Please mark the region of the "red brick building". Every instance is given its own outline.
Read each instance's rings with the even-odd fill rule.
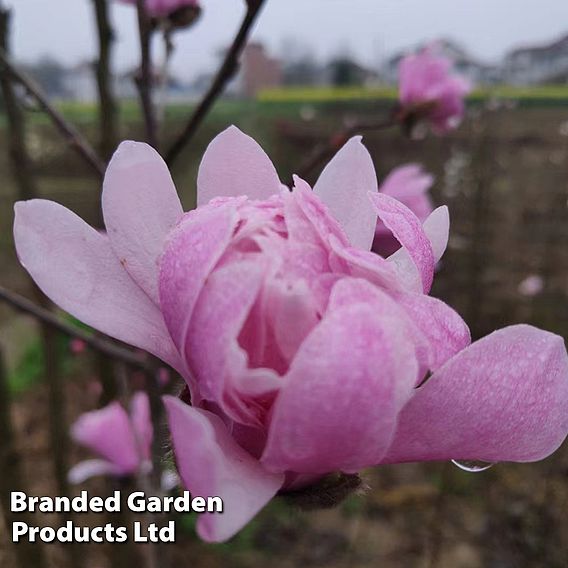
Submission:
[[[263,45],[259,43],[249,43],[245,49],[242,56],[241,80],[240,89],[243,95],[252,98],[256,96],[258,92],[266,88],[277,87],[282,84],[282,68],[280,60],[272,57],[267,53]]]

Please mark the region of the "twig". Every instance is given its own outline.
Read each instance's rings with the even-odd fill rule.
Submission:
[[[58,492],[62,495],[68,495],[67,468],[67,427],[65,417],[65,393],[62,388],[60,372],[60,359],[58,351],[57,336],[51,327],[42,322],[41,328],[42,346],[44,361],[44,375],[48,388],[49,422],[50,443],[53,459],[54,471]],[[1,72],[2,91],[7,102],[6,111],[7,122],[10,128],[11,144],[10,158],[20,198],[25,199],[33,198],[38,194],[32,170],[32,161],[27,151],[25,136],[25,119],[14,93],[12,82],[7,73]],[[10,12],[0,7],[0,47],[3,53],[9,53]],[[76,568],[80,568],[82,563],[75,544],[69,547],[70,565]],[[39,302],[47,307],[50,301],[35,287],[35,292]],[[17,475],[15,479],[8,482],[14,487],[17,482]],[[2,468],[3,472],[10,467],[4,464]]]
[[[154,496],[163,497],[164,493],[162,486],[162,475],[167,444],[167,435],[165,418],[165,411],[161,396],[161,391],[158,372],[146,373],[146,383],[145,388],[149,398],[151,420],[153,431],[153,438],[151,450],[152,470],[148,476],[140,476],[139,482],[144,491]],[[150,548],[146,564],[148,568],[166,568],[170,565],[168,551],[164,545],[158,543]],[[150,514],[148,518],[149,522],[156,523],[160,528],[165,526],[168,517],[164,515],[157,516]]]
[[[11,402],[6,370],[1,350],[0,352],[0,470],[2,474],[0,478],[0,508],[3,514],[6,530],[10,533],[12,522],[17,521],[30,522],[27,513],[12,513],[10,509],[10,493],[17,490],[26,491],[20,456],[16,448],[16,437],[12,423]],[[47,566],[42,547],[39,543],[31,544],[24,539],[21,543],[17,544],[13,547],[20,568],[27,568],[31,567],[42,568]]]
[[[155,109],[152,95],[153,79],[153,74],[151,52],[151,37],[152,31],[151,22],[146,10],[144,0],[137,0],[138,23],[141,55],[141,63],[139,73],[135,79],[139,93],[145,126],[146,136],[146,141],[158,150],[157,129],[157,123]]]
[[[15,82],[20,84],[26,91],[29,95],[35,99],[44,112],[48,115],[72,148],[85,160],[100,177],[103,177],[105,172],[105,165],[87,140],[63,116],[48,100],[44,94],[34,83],[34,82],[18,69],[11,61],[4,49],[0,49],[0,72],[5,73]]]
[[[36,193],[31,164],[25,146],[25,130],[24,117],[15,93],[12,82],[6,73],[0,72],[0,86],[2,93],[5,114],[7,121],[10,161],[13,176],[19,189],[19,196],[25,200],[34,198]],[[9,52],[9,40],[10,12],[0,7],[0,49]]]
[[[375,122],[370,122],[358,121],[334,134],[327,140],[315,147],[313,151],[300,166],[298,170],[298,176],[305,179],[322,163],[336,152],[353,136],[359,133],[381,130],[390,128],[398,124],[394,111],[387,119]]]
[[[166,107],[167,103],[167,92],[169,80],[170,64],[171,58],[174,52],[174,44],[172,38],[172,32],[170,27],[164,27],[162,30],[163,45],[164,53],[158,80],[159,80],[157,102],[157,120],[163,132]]]
[[[105,159],[109,159],[116,146],[117,140],[117,107],[112,88],[111,61],[111,55],[114,36],[109,17],[108,0],[93,0],[97,26],[99,49],[99,55],[96,64],[96,75],[99,99],[99,109],[100,141],[101,151]]]
[[[171,166],[183,149],[190,141],[215,102],[222,93],[226,85],[234,76],[238,70],[239,58],[247,42],[251,30],[266,0],[247,0],[247,10],[244,18],[229,50],[208,91],[193,113],[183,130],[166,153],[166,162]]]
[[[91,334],[63,321],[49,311],[38,306],[17,293],[8,290],[0,286],[0,300],[10,305],[15,309],[27,314],[57,330],[65,335],[82,340],[90,347],[96,351],[104,354],[111,358],[143,371],[152,372],[163,365],[152,359],[140,356],[128,349],[120,346],[100,336]]]
[[[48,386],[48,397],[50,444],[52,449],[54,470],[58,493],[62,495],[69,495],[69,486],[67,478],[68,464],[67,459],[68,443],[67,426],[65,406],[65,393],[62,381],[60,359],[58,351],[58,336],[50,326],[40,322],[44,359],[43,363],[44,377]],[[45,297],[40,295],[41,300],[46,301]],[[41,292],[37,290],[39,296]]]
[[[152,472],[151,482],[155,490],[161,491],[161,481],[163,468],[164,448],[166,444],[167,434],[164,430],[164,407],[161,396],[161,391],[158,371],[146,372],[146,389],[149,399],[151,414],[151,418],[154,434],[152,446],[152,463],[153,467]]]

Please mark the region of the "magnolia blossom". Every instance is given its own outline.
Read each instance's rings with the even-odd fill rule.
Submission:
[[[352,473],[377,464],[426,460],[532,461],[542,459],[560,446],[568,431],[568,357],[561,337],[523,324],[504,328],[470,345],[469,329],[455,311],[429,294],[436,264],[446,248],[449,224],[447,208],[438,208],[422,223],[403,203],[379,191],[373,163],[359,136],[349,141],[327,166],[313,189],[297,177],[292,192],[282,185],[271,161],[256,142],[232,126],[209,145],[200,166],[197,183],[198,209],[184,213],[167,167],[157,153],[144,143],[124,142],[111,160],[104,182],[102,202],[107,234],[97,232],[66,208],[50,201],[34,200],[16,205],[15,240],[20,260],[44,292],[61,307],[94,328],[162,358],[180,372],[187,381],[192,400],[165,397],[177,466],[185,486],[195,495],[223,497],[224,514],[202,514],[198,520],[197,531],[207,541],[224,541],[236,533],[276,494],[309,485],[330,472]],[[400,242],[402,248],[386,259],[370,251],[378,216]]]
[[[434,46],[430,46],[415,54],[407,56],[401,61],[399,69],[399,101],[403,112],[410,123],[425,119],[430,123],[434,131],[443,133],[459,125],[464,113],[464,98],[471,90],[470,83],[462,77],[452,73],[452,61],[445,56],[436,54]]]
[[[111,475],[120,477],[151,469],[150,452],[153,435],[153,431],[150,419],[150,410],[148,397],[145,393],[139,392],[133,396],[131,404],[131,417],[120,403],[114,402],[101,409],[83,414],[72,427],[71,436],[78,443],[88,448],[100,457],[97,459],[88,460],[78,464],[69,471],[69,480],[73,483],[81,483],[90,477],[98,475]]]
[[[425,221],[434,209],[429,192],[434,180],[433,176],[425,172],[419,164],[408,164],[397,168],[390,173],[379,188],[379,192],[392,197],[400,201],[410,209],[418,218],[421,222]],[[377,225],[372,250],[384,256],[392,253],[398,249],[400,245],[387,226],[379,219]]]
[[[199,8],[199,0],[145,0],[145,5],[150,16],[154,18],[165,18],[173,14],[179,10],[182,10],[188,8],[195,9]],[[137,5],[137,0],[120,0],[121,2],[134,5]]]

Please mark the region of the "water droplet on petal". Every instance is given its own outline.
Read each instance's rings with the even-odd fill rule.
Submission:
[[[476,460],[451,460],[453,464],[462,470],[467,472],[474,473],[485,471],[492,467],[494,463],[485,462]]]

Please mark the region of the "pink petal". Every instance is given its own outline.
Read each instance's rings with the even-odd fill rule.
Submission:
[[[401,413],[395,437],[384,463],[449,459],[480,460],[488,462],[509,461],[533,461],[542,459],[558,448],[568,433],[568,360],[563,338],[527,325],[518,325],[502,329],[474,343],[451,359],[422,386]]]
[[[397,298],[400,305],[405,308],[410,318],[427,340],[430,345],[430,355],[427,363],[430,371],[435,371],[448,360],[470,344],[471,340],[469,329],[467,325],[457,312],[443,302],[435,298],[421,294],[404,294]]]
[[[219,496],[223,501],[223,513],[202,513],[197,521],[197,530],[200,537],[207,542],[221,542],[229,539],[246,525],[276,494],[284,482],[284,474],[273,474],[265,471],[259,462],[234,442],[222,421],[212,413],[190,407],[174,397],[166,396],[164,400],[168,415],[178,470],[186,488],[191,492],[192,496]]]
[[[387,177],[379,188],[379,192],[392,197],[406,205],[422,222],[429,216],[433,209],[432,202],[429,191],[433,183],[433,177],[425,172],[419,164],[409,164],[394,169]],[[400,249],[399,243],[386,226],[379,220],[377,224],[372,250],[385,257]]]
[[[262,263],[252,260],[236,262],[222,267],[210,275],[197,303],[188,331],[185,349],[186,358],[204,398],[216,402],[231,419],[254,426],[259,422],[258,411],[254,398],[275,390],[281,385],[278,375],[269,368],[249,368],[249,355],[239,342],[241,332],[260,292],[266,268]]]
[[[112,463],[105,460],[100,460],[94,459],[80,462],[71,468],[68,473],[68,479],[69,483],[76,485],[84,483],[87,480],[93,477],[110,475],[113,476],[119,476],[123,475],[120,469]]]
[[[317,306],[308,284],[304,279],[289,281],[278,279],[273,279],[270,284],[274,289],[271,296],[273,299],[268,310],[268,316],[271,320],[277,343],[282,354],[288,361],[293,358],[304,339],[318,322]]]
[[[188,325],[197,299],[207,278],[227,248],[238,220],[236,210],[230,206],[204,207],[189,213],[172,233],[163,254],[160,267],[160,304],[170,334],[178,348],[182,351]]]
[[[416,378],[417,366],[414,356],[414,348],[401,320],[384,314],[367,303],[350,303],[329,313],[302,344],[291,366],[274,406],[267,444],[261,462],[272,471],[294,471],[300,473],[326,473],[332,471],[354,472],[379,462],[389,446],[396,424],[396,417],[403,399],[402,391],[410,392]]]
[[[278,175],[270,159],[256,141],[239,130],[236,126],[231,126],[216,137],[209,145],[200,164],[197,183],[198,191],[197,202],[198,206],[208,203],[213,198],[223,196],[234,197],[245,195],[252,199],[263,200],[280,191],[281,185]]]
[[[377,217],[373,209],[369,204],[367,195],[369,191],[375,193],[379,190],[374,166],[370,155],[361,142],[361,137],[357,136],[348,141],[345,145],[328,164],[323,171],[314,187],[314,192],[330,210],[332,214],[339,222],[353,246],[365,250],[370,250],[374,235]]]
[[[308,183],[297,176],[293,176],[294,186],[290,201],[295,202],[296,206],[301,210],[315,234],[319,236],[319,242],[326,245],[331,237],[335,238],[345,245],[349,245],[349,240],[340,222],[335,217],[333,213],[325,202],[312,191]],[[299,237],[298,230],[294,231],[294,216],[290,215],[292,233],[291,238]],[[286,212],[288,214],[293,212],[293,208],[287,207]],[[307,242],[314,242],[311,238]],[[288,223],[288,217],[286,219]]]
[[[427,173],[422,169],[421,165],[412,163],[404,165],[394,169],[387,177],[381,185],[379,191],[407,204],[418,197],[425,196],[433,184],[434,180],[433,176]],[[415,213],[420,219],[420,215],[413,209]]]
[[[398,292],[386,291],[374,285],[366,279],[358,278],[343,278],[334,287],[330,296],[329,309],[333,310],[358,303],[364,303],[377,315],[394,319],[400,323],[413,344],[417,361],[419,365],[415,383],[411,386],[423,380],[426,371],[430,369],[430,364],[438,354],[438,350],[448,350],[446,345],[440,346],[432,341],[433,332],[421,330],[421,322],[415,321],[417,309],[412,310],[412,300],[408,300],[410,307],[406,306],[404,300],[407,296]],[[412,392],[402,384],[401,402],[405,403]],[[429,299],[429,297],[420,295],[416,298],[424,297]],[[417,304],[421,305],[419,300],[414,300]]]
[[[449,236],[450,221],[449,216],[449,211],[447,206],[440,206],[431,213],[423,223],[423,229],[431,243],[434,255],[434,260],[437,264],[442,257],[447,247]]]
[[[42,199],[16,203],[15,212],[14,237],[19,258],[22,264],[45,294],[63,309],[86,324],[115,338],[150,352],[180,370],[184,368],[166,329],[159,309],[134,282],[123,268],[113,251],[108,238],[90,227],[71,211],[56,203]]]
[[[399,288],[399,279],[396,271],[392,263],[387,261],[378,255],[369,251],[358,249],[353,247],[345,246],[336,239],[332,237],[329,242],[333,253],[331,257],[331,261],[335,269],[339,271],[343,268],[337,264],[338,260],[343,262],[345,266],[342,271],[346,271],[350,275],[354,277],[367,279],[375,285],[389,289],[395,289]]]
[[[441,206],[434,210],[424,222],[423,227],[425,233],[431,243],[434,256],[435,263],[438,263],[442,257],[446,249],[449,235],[449,214],[447,206]],[[404,248],[400,248],[388,258],[389,262],[393,263],[397,268],[398,275],[405,287],[410,291],[417,293],[422,291],[422,287],[421,278],[417,268],[409,254],[408,250]]]
[[[384,224],[390,229],[401,245],[407,252],[419,271],[425,294],[430,290],[432,284],[434,272],[434,257],[432,245],[425,232],[418,218],[405,206],[394,198],[379,193],[375,194],[370,193],[369,196]]]
[[[168,234],[182,216],[183,210],[168,168],[158,153],[147,144],[128,141],[122,143],[112,158],[106,173],[103,186],[102,205],[106,227],[113,249],[123,265],[135,281],[150,297],[154,302],[158,304],[158,263]]]
[[[130,419],[125,409],[117,402],[113,402],[104,408],[83,414],[72,426],[71,435],[76,442],[87,447],[116,467],[117,471],[123,474],[128,474],[136,471],[141,461],[141,456],[139,455],[137,441],[134,435]]]

